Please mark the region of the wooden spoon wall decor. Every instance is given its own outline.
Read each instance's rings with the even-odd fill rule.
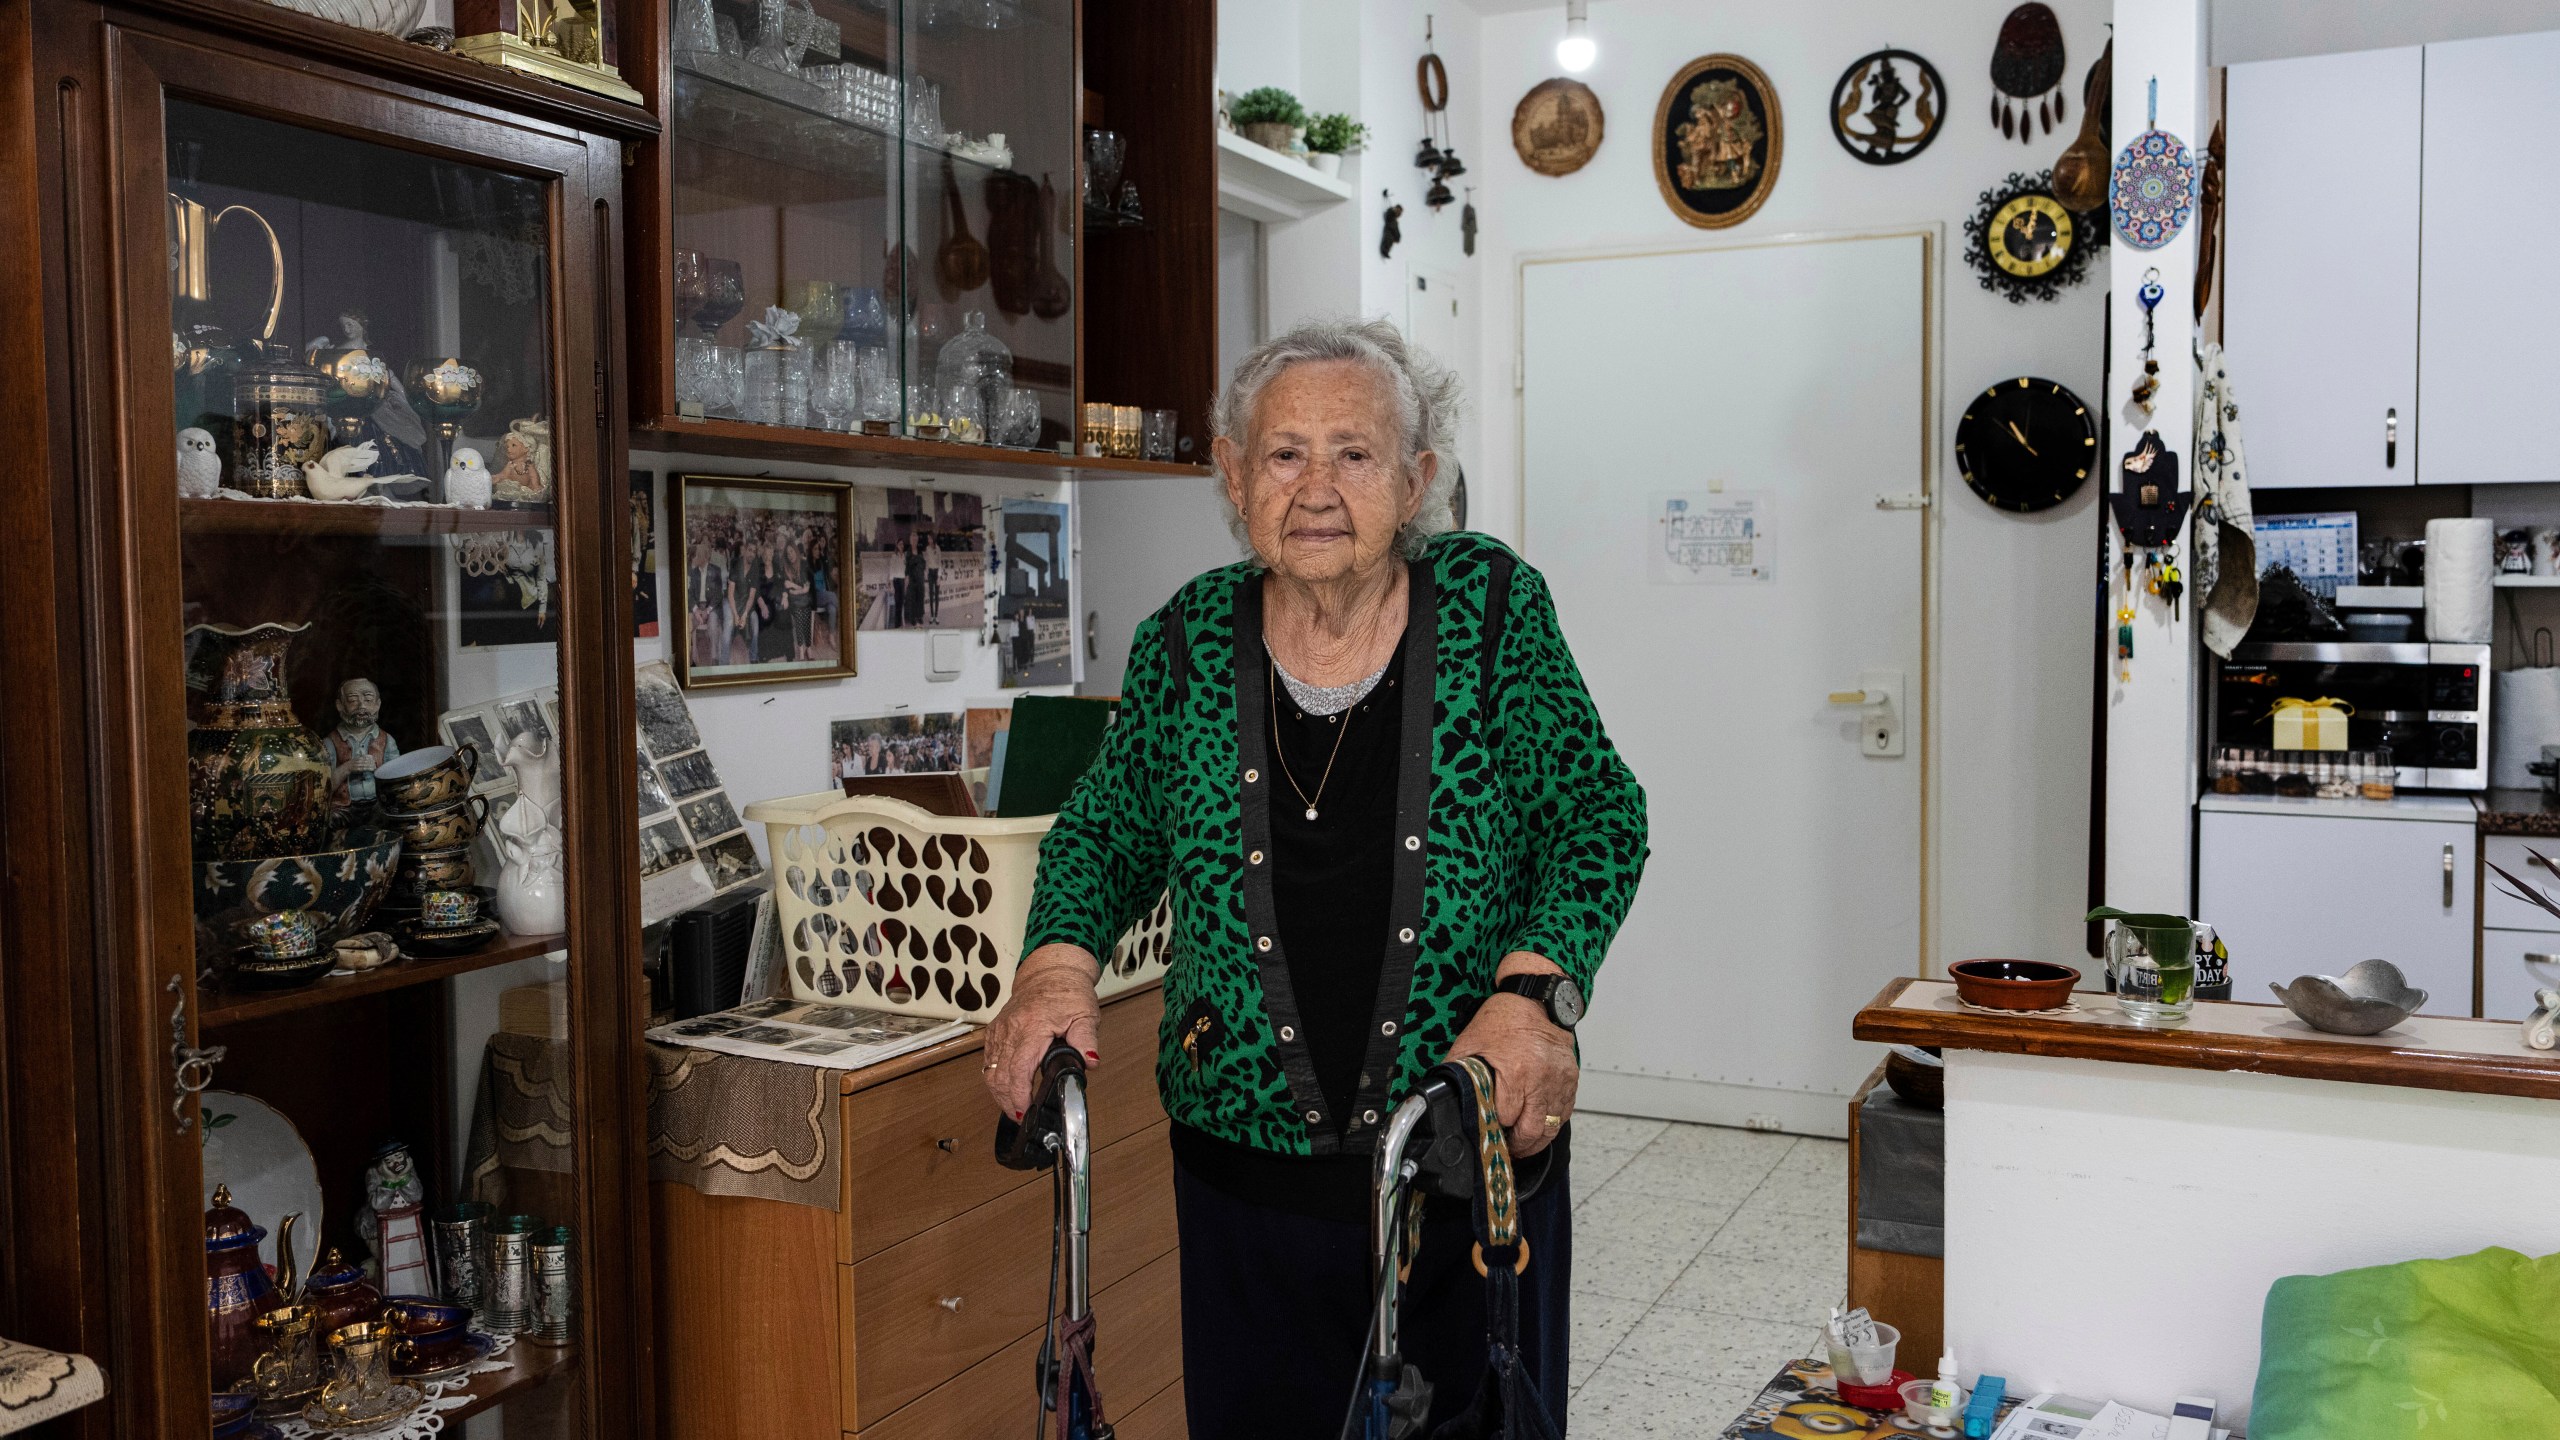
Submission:
[[[2052,187],[2055,198],[2072,212],[2086,214],[2107,204],[2109,178],[2112,39],[2084,80],[2082,120],[2079,133],[2054,164]]]
[[[952,160],[946,153],[943,160],[949,229],[937,252],[937,277],[947,299],[956,299],[989,283],[990,259],[987,248],[972,235]]]
[[[1038,267],[1032,283],[1031,302],[1032,313],[1042,319],[1057,319],[1068,313],[1072,303],[1072,283],[1057,267],[1054,250],[1053,232],[1046,221],[1058,197],[1045,174],[1039,192],[1039,244]]]

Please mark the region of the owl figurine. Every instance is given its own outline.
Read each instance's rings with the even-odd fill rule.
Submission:
[[[178,492],[183,498],[215,498],[220,488],[222,466],[213,436],[206,429],[190,426],[177,431],[176,446]]]
[[[469,446],[454,450],[443,478],[443,496],[445,503],[463,508],[484,509],[490,507],[492,496],[492,478],[481,453]]]

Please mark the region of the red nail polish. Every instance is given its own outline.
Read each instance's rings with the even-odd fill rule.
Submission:
[[[1098,1052],[1089,1050],[1084,1052],[1085,1058],[1090,1062],[1098,1063],[1100,1057]]]
[[[1022,1118],[1023,1112],[1018,1110],[1013,1112],[1011,1118],[1018,1123]]]

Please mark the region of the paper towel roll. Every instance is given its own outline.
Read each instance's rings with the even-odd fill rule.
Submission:
[[[2560,743],[2560,667],[2539,667],[2495,672],[2493,685],[2491,785],[2502,788],[2538,789],[2542,781],[2525,768],[2540,759],[2541,746]]]
[[[2487,517],[2433,519],[2426,522],[2425,623],[2428,639],[2442,643],[2489,643],[2493,619],[2494,525]]]

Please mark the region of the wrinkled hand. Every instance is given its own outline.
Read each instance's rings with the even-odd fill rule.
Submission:
[[[1496,1080],[1496,1107],[1514,1159],[1523,1159],[1548,1147],[1572,1114],[1578,1086],[1579,1069],[1572,1034],[1555,1025],[1542,1005],[1520,996],[1498,992],[1486,999],[1452,1046],[1448,1058],[1478,1055],[1494,1069]],[[1505,959],[1500,975],[1562,972],[1548,961],[1523,953]],[[1559,1124],[1551,1129],[1545,1122],[1548,1115],[1558,1116]]]
[[[1088,1067],[1099,1065],[1099,1004],[1096,991],[1100,962],[1083,948],[1066,944],[1049,944],[1036,950],[1018,965],[1012,993],[989,1026],[985,1041],[985,1081],[992,1097],[1005,1115],[1018,1120],[1030,1101],[1039,1066],[1054,1040],[1063,1037],[1081,1053]]]

